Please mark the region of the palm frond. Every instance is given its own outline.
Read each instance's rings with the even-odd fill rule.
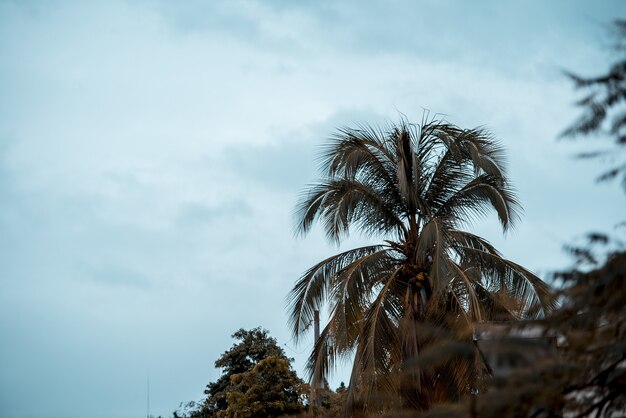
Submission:
[[[383,249],[360,258],[344,268],[333,278],[329,293],[329,298],[332,302],[332,308],[329,321],[333,324],[332,328],[338,350],[343,351],[353,351],[359,333],[362,329],[364,317],[369,305],[376,286],[384,283],[398,265],[398,260],[390,254],[395,250]]]
[[[300,234],[305,234],[316,219],[320,219],[323,223],[326,234],[329,239],[338,243],[342,237],[347,237],[351,223],[366,235],[387,234],[397,234],[407,230],[399,216],[398,208],[390,204],[375,186],[356,180],[341,178],[328,180],[313,187],[308,195],[298,204],[297,213],[299,220],[296,230]]]
[[[395,270],[390,276],[367,311],[360,339],[357,346],[349,388],[349,397],[367,399],[384,394],[388,396],[394,396],[397,389],[392,371],[399,366],[400,354],[398,327],[403,311],[400,301],[392,296],[399,270]]]
[[[504,184],[501,180],[485,174],[478,176],[448,198],[434,215],[445,217],[453,215],[458,219],[458,223],[470,223],[473,218],[485,216],[490,208],[493,208],[497,214],[503,229],[505,231],[512,227],[519,218],[520,205],[514,193],[508,185]]]
[[[383,134],[370,127],[363,127],[359,129],[343,129],[335,136],[322,157],[322,170],[330,177],[339,177],[356,178],[361,171],[366,171],[370,174],[374,173],[381,179],[386,180],[389,186],[393,185],[395,164],[393,156],[386,147]]]
[[[492,253],[479,249],[467,247],[457,247],[456,250],[461,257],[461,265],[477,266],[482,276],[481,283],[485,289],[492,293],[497,293],[501,292],[516,304],[515,313],[517,318],[541,317],[556,309],[556,302],[552,290],[549,286],[530,271],[517,264]]]
[[[381,250],[383,246],[367,246],[349,250],[328,258],[318,263],[306,271],[304,275],[297,281],[294,287],[288,296],[289,323],[296,342],[300,337],[309,327],[313,319],[314,311],[320,309],[327,295],[328,287],[332,284],[332,279],[346,267],[355,261],[363,257]]]
[[[483,238],[469,232],[460,230],[449,230],[448,235],[450,238],[451,246],[453,249],[459,246],[464,247],[469,247],[477,249],[488,252],[495,255],[500,256],[500,254],[496,248],[493,245]]]
[[[330,321],[321,332],[319,338],[315,343],[312,352],[307,361],[306,368],[306,374],[305,378],[309,381],[323,382],[329,374],[334,368],[336,363],[338,351],[334,343],[334,335],[332,331],[332,321]]]
[[[445,222],[441,219],[437,218],[433,218],[423,227],[415,254],[417,265],[430,265],[429,275],[431,279],[434,293],[437,295],[444,291],[448,286],[451,276],[451,262],[448,247],[446,228]]]
[[[455,262],[450,263],[454,271],[451,286],[451,290],[457,297],[459,299],[463,298],[467,303],[467,310],[469,318],[474,322],[478,322],[482,320],[482,306],[473,286],[474,282],[469,274],[457,265]]]

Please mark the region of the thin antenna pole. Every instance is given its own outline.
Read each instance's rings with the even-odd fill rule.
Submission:
[[[147,413],[146,418],[150,418],[150,394],[150,380],[149,369],[147,372]]]

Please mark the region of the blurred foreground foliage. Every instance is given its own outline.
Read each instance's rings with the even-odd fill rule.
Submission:
[[[468,397],[458,404],[450,405],[440,405],[426,412],[423,417],[551,417],[624,416],[626,408],[626,253],[622,250],[609,253],[605,262],[589,270],[580,265],[570,270],[557,273],[556,277],[563,281],[562,307],[552,315],[542,320],[509,324],[508,333],[522,333],[526,330],[539,330],[539,337],[556,340],[556,355],[536,358],[533,363],[515,369],[504,378],[495,376],[487,380],[484,392]],[[500,357],[515,356],[515,351],[524,350],[524,345],[509,347],[503,344]]]
[[[566,73],[577,89],[584,92],[583,97],[576,103],[582,110],[582,114],[563,132],[561,136],[571,138],[591,136],[608,139],[615,145],[607,150],[599,149],[579,154],[579,158],[600,158],[610,165],[609,169],[604,171],[598,178],[599,182],[621,177],[622,188],[626,191],[626,44],[626,20],[620,19],[614,21],[611,27],[614,41],[613,50],[613,62],[607,71],[596,76],[586,77],[570,72]]]

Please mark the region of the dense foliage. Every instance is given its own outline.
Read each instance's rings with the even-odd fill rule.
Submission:
[[[231,380],[232,386],[226,393],[228,406],[226,410],[218,414],[219,417],[276,417],[298,413],[303,411],[302,397],[305,386],[292,369],[288,359],[273,355],[262,360],[249,371],[233,376]]]
[[[205,391],[207,399],[200,409],[192,414],[191,418],[224,417],[271,417],[300,412],[303,410],[303,397],[306,387],[291,368],[289,359],[274,338],[270,337],[267,331],[260,328],[249,330],[240,329],[231,336],[238,341],[215,362],[215,367],[222,369],[222,374],[216,382],[209,383]]]

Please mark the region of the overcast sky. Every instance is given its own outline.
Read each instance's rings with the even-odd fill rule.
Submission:
[[[3,1],[0,9],[0,416],[18,418],[140,417],[146,415],[146,376],[150,371],[151,413],[169,415],[183,401],[202,399],[204,386],[219,375],[212,362],[231,345],[230,333],[241,327],[264,326],[285,348],[300,375],[311,344],[294,347],[286,325],[285,295],[305,268],[338,250],[317,230],[305,239],[294,239],[292,212],[300,192],[316,178],[316,152],[336,127],[396,121],[403,115],[418,122],[426,108],[465,128],[486,125],[504,143],[510,154],[510,173],[526,211],[516,230],[503,237],[495,222],[483,222],[473,229],[495,243],[508,257],[544,275],[569,263],[561,247],[591,230],[611,231],[624,218],[625,196],[616,185],[593,183],[602,165],[572,159],[573,154],[590,145],[555,140],[560,132],[579,114],[573,105],[577,96],[561,72],[567,68],[589,76],[605,69],[610,57],[603,25],[624,11],[624,1],[429,1],[333,2],[159,1]]]

